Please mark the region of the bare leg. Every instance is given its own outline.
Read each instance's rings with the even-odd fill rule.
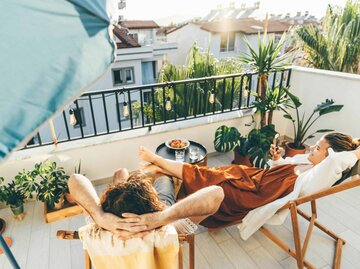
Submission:
[[[139,157],[143,160],[152,163],[157,166],[161,168],[170,175],[178,178],[182,178],[182,175],[183,163],[165,159],[153,153],[146,148],[144,147],[140,147],[139,152]]]

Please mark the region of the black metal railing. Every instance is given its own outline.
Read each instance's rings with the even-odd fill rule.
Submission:
[[[59,143],[93,137],[142,128],[150,128],[154,126],[222,113],[251,108],[252,102],[256,99],[248,90],[257,91],[258,75],[254,72],[225,75],[147,85],[88,92],[82,95],[53,119],[55,134]],[[24,148],[30,148],[53,144],[53,140],[49,126],[45,125],[29,142]],[[286,69],[269,73],[268,83],[272,88],[288,86],[290,81],[291,69]]]

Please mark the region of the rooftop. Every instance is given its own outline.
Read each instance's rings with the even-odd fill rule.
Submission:
[[[106,181],[119,166],[134,170],[139,166],[136,154],[139,145],[143,145],[154,151],[160,143],[172,138],[181,137],[202,143],[208,150],[209,156],[208,166],[221,166],[231,164],[232,154],[215,154],[213,142],[215,130],[221,125],[237,126],[242,134],[248,133],[251,128],[251,119],[244,109],[238,109],[237,105],[235,111],[226,111],[227,107],[213,113],[206,114],[201,111],[196,115],[188,115],[186,121],[179,118],[162,122],[144,122],[151,125],[151,130],[141,120],[141,114],[130,129],[129,125],[119,127],[115,117],[109,122],[106,134],[106,126],[97,125],[98,136],[94,136],[88,125],[85,130],[72,128],[69,137],[75,140],[58,144],[56,148],[52,145],[27,149],[15,152],[0,167],[0,175],[12,179],[19,169],[33,167],[35,163],[49,159],[58,161],[71,174],[81,158],[82,169],[88,178],[97,183]],[[78,216],[47,224],[43,220],[43,205],[38,202],[29,202],[24,206],[27,214],[22,223],[14,220],[8,208],[0,210],[0,217],[7,221],[7,228],[3,236],[10,236],[13,241],[12,251],[20,264],[21,268],[85,268],[81,243],[76,241],[56,240],[56,230],[76,230],[84,224],[84,217]],[[296,268],[294,259],[258,232],[244,242],[240,237],[237,226],[211,231],[201,227],[195,238],[196,268],[216,268],[287,269]],[[291,91],[299,97],[302,103],[302,111],[312,111],[316,105],[328,98],[332,98],[339,104],[343,104],[345,108],[339,113],[325,117],[314,126],[314,130],[325,128],[333,128],[338,131],[359,136],[358,119],[360,108],[352,101],[360,98],[359,86],[360,80],[359,75],[296,67],[292,67],[290,81]],[[346,240],[346,244],[343,248],[342,268],[360,268],[360,202],[358,198],[360,194],[360,187],[319,200],[318,205],[319,221]],[[332,267],[334,246],[333,240],[316,230],[310,242],[307,258],[318,268],[326,269]],[[291,225],[288,217],[284,224],[279,226],[267,226],[270,230],[290,244],[292,240]],[[276,113],[273,118],[277,129],[281,134],[292,137],[292,128],[288,121],[284,121],[281,113]],[[101,92],[114,103],[114,97],[125,98],[121,95],[111,95],[111,90]],[[147,85],[128,88],[129,93],[153,87]],[[10,268],[3,254],[0,258],[0,268]],[[286,74],[279,74],[274,80],[287,81]],[[252,85],[256,85],[256,77],[249,74]],[[300,221],[301,231],[304,236],[305,222]],[[115,106],[110,106],[108,113],[115,112]],[[204,79],[210,82],[209,78],[199,78],[196,83]],[[90,99],[86,94],[83,102]],[[124,157],[123,152],[133,157]],[[185,266],[188,255],[185,251]],[[308,207],[304,205],[303,210],[308,211]],[[238,105],[244,104],[242,98]],[[313,143],[316,137],[308,142]],[[230,74],[228,79],[234,78]],[[175,82],[178,86],[182,82]],[[177,87],[178,94],[181,87]],[[105,186],[101,185],[99,190]]]
[[[7,226],[4,236],[10,236],[13,240],[12,250],[21,268],[34,269],[80,269],[85,268],[82,246],[80,241],[58,240],[56,236],[56,230],[77,230],[85,224],[84,217],[80,215],[55,222],[46,224],[43,218],[43,205],[39,202],[30,202],[25,205],[27,215],[22,222],[14,220],[9,209],[0,209],[0,217],[6,220]],[[227,228],[209,231],[201,226],[195,237],[195,269],[218,269],[223,268],[230,269],[234,268],[245,269],[289,269],[296,268],[295,260],[267,238],[261,232],[257,232],[249,239],[243,242],[235,225]],[[344,238],[346,242],[343,248],[342,268],[360,268],[360,215],[360,187],[320,200],[318,204],[319,221]],[[332,254],[334,247],[334,243],[332,239],[315,229],[309,248],[308,257],[317,268],[327,269],[333,267]],[[284,239],[286,243],[291,244],[292,240],[291,224],[289,217],[282,226],[266,226],[274,233]],[[228,165],[232,159],[231,153],[224,155],[212,155],[207,162],[211,166],[217,166]],[[0,255],[0,269],[6,269],[11,268],[4,255]],[[188,268],[188,258],[187,247],[184,247],[184,268]],[[300,226],[303,233],[305,229],[305,222],[301,221]],[[105,185],[97,187],[99,193]],[[303,208],[306,213],[310,208]]]
[[[155,29],[160,28],[158,24],[155,21],[151,20],[126,20],[119,22],[119,24],[122,27],[130,29]]]
[[[252,18],[245,19],[238,20],[234,19],[228,19],[220,21],[216,21],[206,22],[202,24],[201,29],[211,32],[219,33],[224,32],[240,32],[246,34],[257,34],[259,31],[262,32],[264,31],[264,22],[262,21],[256,20]],[[277,20],[269,20],[268,23],[267,33],[282,33],[289,29],[290,25]]]
[[[141,47],[141,46],[136,40],[128,31],[128,30],[124,28],[114,27],[113,31],[114,35],[118,38],[120,42],[117,42],[117,48],[128,48]]]

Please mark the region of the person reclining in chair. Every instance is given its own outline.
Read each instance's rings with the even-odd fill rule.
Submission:
[[[216,168],[199,167],[195,165],[186,164],[164,159],[156,155],[145,148],[141,147],[139,153],[141,159],[150,163],[149,167],[154,171],[160,172],[183,179],[183,185],[179,197],[187,197],[164,211],[139,215],[125,212],[122,219],[104,212],[98,205],[96,192],[91,190],[92,186],[82,186],[84,182],[70,178],[70,191],[74,194],[78,201],[90,214],[99,225],[108,230],[119,233],[126,237],[135,233],[139,236],[148,231],[187,216],[195,216],[195,222],[210,228],[214,228],[249,217],[248,212],[256,214],[256,210],[273,203],[282,198],[288,198],[284,203],[300,195],[309,194],[331,186],[341,177],[341,172],[353,166],[360,156],[359,140],[354,139],[350,136],[339,133],[331,133],[322,137],[314,146],[310,147],[310,153],[283,159],[279,157],[284,149],[272,147],[270,152],[273,156],[270,162],[271,169],[263,169],[238,165],[233,165]],[[203,193],[209,186],[222,188],[224,194],[215,197],[225,196],[224,200],[214,199],[222,201],[217,211],[210,215],[205,206],[213,199],[210,195]],[[265,217],[258,216],[258,221],[250,231],[253,232],[269,219],[283,204],[279,204]],[[76,182],[76,188],[71,187],[72,183]],[[78,174],[79,179],[83,178]],[[249,233],[244,238],[248,237]]]
[[[120,239],[127,239],[132,238],[137,231],[148,230],[147,227],[141,226],[134,227],[128,232],[128,225],[134,220],[121,218],[127,215],[124,211],[139,214],[155,212],[161,213],[164,223],[158,227],[175,222],[174,225],[179,233],[191,233],[198,227],[195,225],[208,216],[216,212],[224,196],[221,188],[216,186],[211,186],[203,189],[189,196],[183,201],[175,204],[174,189],[174,184],[172,178],[158,174],[152,186],[151,179],[149,175],[142,172],[135,172],[130,175],[126,169],[122,168],[114,172],[114,183],[108,186],[104,191],[100,199],[89,179],[81,175],[76,174],[71,176],[68,182],[70,193],[79,205],[89,214],[96,224],[105,229],[119,235]],[[136,235],[137,238],[145,235],[148,231],[144,231]],[[139,220],[135,217],[135,221]]]
[[[314,146],[310,147],[310,153],[295,156],[284,160],[280,156],[284,149],[271,146],[272,160],[268,162],[271,168],[265,169],[240,165],[233,165],[215,168],[201,167],[194,165],[166,160],[143,147],[140,148],[139,154],[141,159],[151,164],[154,170],[183,179],[183,183],[179,198],[195,193],[205,187],[216,185],[223,189],[225,197],[217,212],[203,220],[200,224],[211,229],[244,219],[250,211],[254,212],[252,220],[257,209],[267,206],[283,198],[287,198],[283,204],[276,205],[272,210],[271,214],[267,214],[264,218],[257,216],[254,224],[258,229],[275,214],[277,210],[288,201],[300,195],[310,194],[332,186],[341,176],[342,171],[351,168],[360,158],[359,140],[340,133],[331,133],[322,137]],[[137,227],[142,226],[151,229],[162,225],[165,221],[161,214],[153,213],[139,216],[134,214],[128,214],[130,224],[126,229],[139,231]],[[241,236],[245,239],[254,232],[254,228],[250,226],[251,232]]]

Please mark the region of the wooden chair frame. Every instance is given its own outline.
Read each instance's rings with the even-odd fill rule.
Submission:
[[[308,262],[305,258],[308,247],[313,230],[314,227],[316,227],[333,238],[336,242],[336,249],[334,255],[334,260],[333,269],[339,269],[341,265],[342,246],[346,243],[346,241],[317,221],[317,215],[316,200],[333,194],[359,186],[360,186],[360,178],[359,171],[350,173],[354,176],[351,178],[340,184],[318,192],[311,195],[303,196],[290,201],[281,208],[279,210],[289,209],[290,211],[295,249],[293,249],[289,246],[277,236],[264,227],[264,226],[259,229],[262,233],[290,255],[297,260],[297,268],[302,269],[305,267],[309,269],[315,269],[315,266]],[[309,225],[303,243],[301,241],[299,224],[298,219],[298,215],[299,215],[308,221]],[[311,215],[308,215],[297,207],[306,203],[311,203]],[[220,228],[226,227],[241,223],[241,221],[235,221],[221,227]]]
[[[316,200],[333,194],[359,186],[360,186],[360,175],[355,175],[351,180],[329,188],[311,195],[304,196],[294,200],[290,201],[279,210],[288,209],[290,210],[293,234],[295,249],[293,250],[288,246],[278,237],[264,227],[260,227],[260,231],[286,252],[288,252],[292,257],[296,259],[298,268],[301,269],[305,267],[311,269],[315,268],[311,263],[305,260],[307,250],[314,227],[316,227],[331,237],[336,241],[336,249],[334,255],[333,269],[339,269],[341,265],[342,246],[347,242],[343,239],[333,232],[317,221],[317,215]],[[298,215],[299,215],[309,222],[309,225],[303,242],[301,242],[299,225],[298,220]],[[308,215],[297,207],[306,203],[311,203],[311,215]]]
[[[191,234],[179,234],[178,236],[180,244],[179,249],[179,269],[183,269],[183,252],[181,243],[183,242],[187,242],[189,246],[189,269],[194,269],[195,267],[195,237],[193,233]],[[78,231],[70,231],[60,230],[58,231],[57,232],[57,238],[59,239],[74,240],[79,239],[79,236]],[[89,255],[87,251],[85,249],[84,251],[85,265],[85,269],[91,269],[91,260]]]

